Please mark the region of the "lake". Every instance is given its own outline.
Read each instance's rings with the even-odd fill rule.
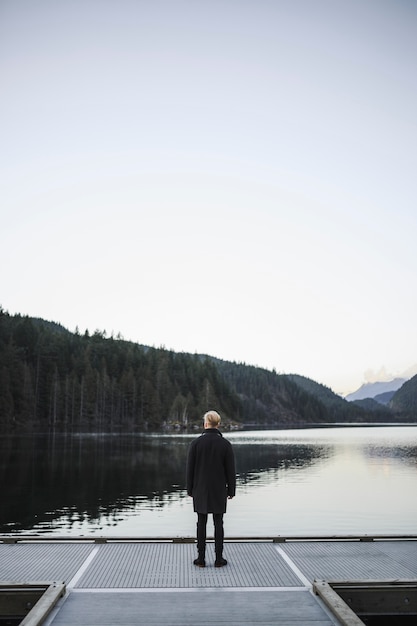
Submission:
[[[225,524],[226,536],[247,536],[346,534],[417,534],[417,426],[390,427],[355,427],[257,431],[239,431],[222,434],[233,443],[236,458],[237,495],[228,505]],[[0,436],[0,482],[1,488],[0,533],[80,536],[194,537],[196,521],[191,499],[185,493],[185,468],[188,445],[200,433],[167,435],[155,434],[95,435],[87,434],[36,436]]]

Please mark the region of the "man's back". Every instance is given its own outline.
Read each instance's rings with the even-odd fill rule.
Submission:
[[[193,441],[190,447],[187,466],[187,493],[193,496],[194,502],[194,511],[202,513],[224,513],[226,509],[226,503],[227,497],[234,497],[236,485],[234,457],[233,450],[230,442],[223,437],[217,428],[208,428],[200,437]]]

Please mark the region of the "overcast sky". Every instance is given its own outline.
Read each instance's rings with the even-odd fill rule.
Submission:
[[[341,393],[352,391],[384,370],[387,377],[397,375],[417,363],[417,209],[417,122],[417,3],[409,0],[0,0],[1,273],[0,303],[6,311],[55,320],[71,330],[99,329],[144,344],[217,357],[307,376]]]

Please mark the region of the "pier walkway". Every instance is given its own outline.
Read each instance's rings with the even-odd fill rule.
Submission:
[[[313,626],[351,625],[362,624],[343,610],[334,615],[325,595],[317,595],[317,585],[325,585],[324,581],[385,581],[394,586],[401,581],[417,586],[417,537],[361,538],[239,538],[226,540],[224,554],[229,564],[222,568],[214,568],[214,544],[209,541],[205,569],[192,565],[197,553],[195,543],[189,539],[117,538],[56,538],[0,536],[0,583],[8,585],[43,581],[54,585],[64,583],[58,600],[45,619],[30,621],[29,617],[21,623],[31,626],[42,623],[48,626],[165,626],[208,625],[248,626],[252,625]],[[403,602],[410,603],[408,597]]]

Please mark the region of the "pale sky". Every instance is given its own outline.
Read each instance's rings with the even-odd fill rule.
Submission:
[[[389,378],[417,364],[417,207],[417,76],[417,2],[399,0],[0,0],[1,274],[0,303],[5,310],[59,322],[70,330],[103,330],[143,344],[216,357],[307,376],[343,394],[354,390],[384,367]]]

